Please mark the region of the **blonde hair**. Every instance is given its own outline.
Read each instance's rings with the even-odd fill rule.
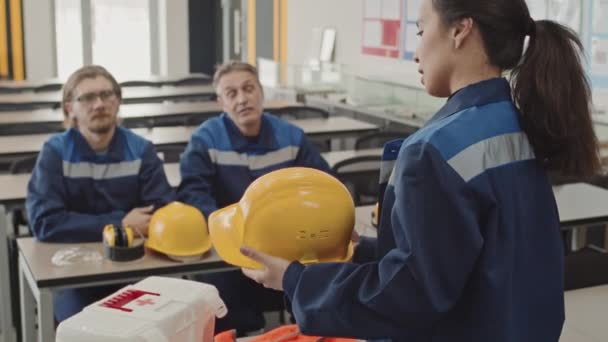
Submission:
[[[64,128],[72,128],[74,124],[69,118],[69,114],[65,104],[73,100],[74,90],[84,79],[95,78],[99,76],[106,78],[107,80],[111,82],[113,90],[119,100],[122,100],[122,94],[121,87],[113,76],[104,67],[97,65],[88,65],[82,67],[74,72],[70,76],[64,85],[62,91],[62,108],[64,115]]]

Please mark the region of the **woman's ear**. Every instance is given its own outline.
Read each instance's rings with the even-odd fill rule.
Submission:
[[[462,47],[466,38],[470,36],[472,32],[474,26],[474,22],[472,18],[468,17],[467,18],[463,18],[457,21],[454,25],[452,29],[452,38],[454,41],[454,46],[456,50]]]

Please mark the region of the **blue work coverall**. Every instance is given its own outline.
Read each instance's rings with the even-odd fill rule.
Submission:
[[[107,150],[103,153],[95,153],[79,131],[73,128],[51,137],[43,146],[29,182],[26,205],[32,231],[37,239],[44,242],[78,243],[83,242],[102,242],[102,228],[108,224],[120,225],[124,216],[132,209],[152,205],[157,209],[174,199],[174,194],[167,180],[162,163],[156,154],[154,147],[150,142],[122,127],[117,127]],[[61,321],[77,313],[85,306],[115,291],[117,287],[106,286],[90,288],[59,290],[54,297],[55,319]]]
[[[519,113],[512,101],[510,87],[506,79],[496,78],[468,86],[453,94],[442,109],[421,129],[405,140],[400,148],[383,197],[377,240],[364,239],[358,247],[353,263],[332,263],[307,266],[294,262],[288,267],[283,280],[284,290],[291,301],[296,320],[303,333],[324,336],[347,336],[377,341],[524,342],[558,342],[564,319],[563,282],[563,248],[555,199],[542,161],[537,159],[527,137],[520,126]],[[386,145],[386,156],[395,147]]]
[[[243,136],[227,114],[223,113],[218,117],[207,120],[195,131],[182,157],[180,168],[182,180],[178,190],[178,200],[197,207],[207,218],[213,211],[239,201],[248,186],[257,178],[272,171],[283,168],[297,166],[315,168],[330,173],[331,170],[314,145],[310,143],[302,129],[270,114],[263,113],[260,132],[257,137],[251,138]],[[239,271],[197,276],[198,280],[215,285],[228,308],[228,315],[216,322],[216,330],[237,329],[240,333],[261,329],[264,325],[262,306],[269,301],[280,301],[283,295],[266,289],[247,278]]]

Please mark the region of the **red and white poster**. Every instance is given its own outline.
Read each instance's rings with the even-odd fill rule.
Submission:
[[[362,50],[363,54],[381,56],[395,58],[399,58],[401,49],[402,19],[402,0],[364,0]]]

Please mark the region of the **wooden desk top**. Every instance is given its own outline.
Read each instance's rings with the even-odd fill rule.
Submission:
[[[215,89],[210,85],[194,85],[190,86],[184,86],[174,87],[170,86],[156,87],[123,87],[122,92],[123,100],[135,100],[156,99],[202,95],[215,94]],[[0,104],[12,105],[13,104],[18,105],[22,104],[37,103],[56,105],[60,104],[62,97],[61,91],[52,91],[36,93],[26,92],[11,94],[0,94]]]
[[[553,187],[553,191],[555,196],[562,226],[574,226],[584,224],[591,220],[596,220],[608,219],[608,190],[585,183],[573,183]]]
[[[80,247],[88,251],[96,251],[102,256],[104,255],[102,243],[81,243],[77,244],[61,243],[47,243],[39,242],[32,237],[18,239],[17,243],[39,287],[61,286],[71,282],[89,282],[131,277],[140,277],[193,271],[198,270],[225,268],[230,267],[219,258],[216,252],[212,249],[202,259],[191,262],[175,262],[164,255],[147,250],[144,258],[129,262],[113,262],[104,258],[99,262],[89,262],[65,266],[54,266],[51,261],[53,256],[57,251],[67,248]]]
[[[335,134],[357,132],[364,132],[377,129],[376,125],[362,121],[346,117],[330,117],[327,119],[306,119],[290,120],[290,122],[303,129],[307,135]],[[184,144],[188,142],[192,133],[199,126],[172,126],[174,127],[137,128],[132,131],[151,141],[154,145],[173,144]],[[45,142],[49,139],[52,134],[31,134],[27,135],[0,136],[0,155],[35,153],[39,152]]]
[[[57,251],[67,248],[80,247],[88,251],[99,252],[103,257],[103,246],[100,242],[96,243],[81,243],[77,244],[63,243],[42,243],[31,237],[17,239],[17,243],[34,278],[39,287],[66,286],[77,283],[100,281],[121,278],[168,274],[226,268],[235,268],[223,262],[213,248],[200,260],[183,263],[174,261],[161,254],[148,250],[143,258],[130,262],[113,262],[104,258],[100,261],[64,266],[54,266],[51,261],[53,256]],[[357,220],[354,227],[362,234],[367,234],[367,228],[361,226]]]
[[[123,104],[120,106],[119,117],[123,119],[150,118],[204,113],[216,115],[220,114],[222,110],[221,106],[215,101],[200,101],[196,102],[155,103],[139,104]],[[38,109],[36,110],[25,110],[0,112],[0,125],[11,124],[54,123],[62,123],[64,117],[61,109]],[[264,105],[264,109],[277,109],[296,104],[288,101],[266,101]]]
[[[21,201],[25,200],[27,192],[27,185],[32,174],[26,173],[28,174],[0,174],[0,203],[11,201]]]

